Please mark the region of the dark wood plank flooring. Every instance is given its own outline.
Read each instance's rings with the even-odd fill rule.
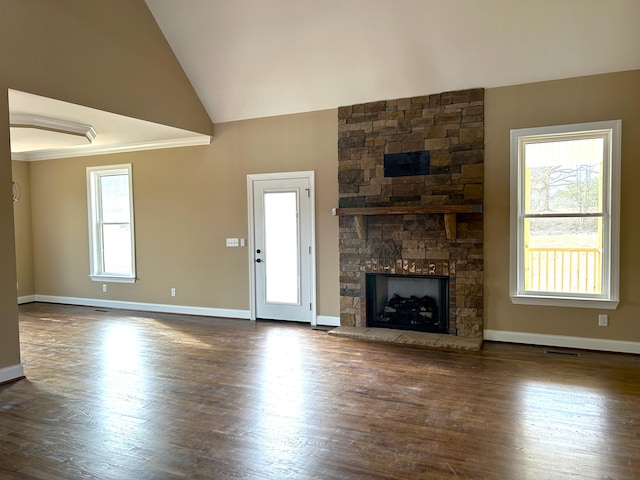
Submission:
[[[542,347],[487,343],[481,352],[437,351],[333,337],[299,324],[218,319],[43,304],[21,305],[20,326],[23,362],[27,379],[0,387],[0,479],[405,479],[640,479],[640,357],[583,351],[578,356],[549,353]]]

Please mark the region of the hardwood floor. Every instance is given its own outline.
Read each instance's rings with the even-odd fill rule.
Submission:
[[[545,352],[545,348],[487,343],[481,352],[437,351],[333,337],[299,324],[218,319],[30,303],[20,307],[20,331],[26,380],[0,387],[0,479],[240,479],[640,479],[640,357],[581,351],[578,356]]]

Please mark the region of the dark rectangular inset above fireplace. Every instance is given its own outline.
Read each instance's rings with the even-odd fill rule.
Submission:
[[[449,278],[441,276],[374,274],[367,273],[366,278],[366,304],[367,326],[372,327],[390,328],[438,333],[449,333]]]
[[[407,176],[428,175],[429,171],[430,151],[424,151],[389,154],[384,154],[383,160],[384,166],[384,177],[394,177]]]

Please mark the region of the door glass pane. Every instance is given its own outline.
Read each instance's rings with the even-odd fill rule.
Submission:
[[[99,177],[100,181],[101,202],[102,210],[102,220],[106,223],[130,223],[129,181],[127,173],[120,175],[103,175]]]
[[[132,274],[132,267],[131,260],[132,256],[131,247],[131,229],[129,224],[111,224],[102,226],[103,242],[103,263],[104,273],[111,274],[124,274],[122,275]]]
[[[603,138],[533,143],[525,144],[525,213],[541,214],[552,213],[602,213],[602,205],[604,142]]]
[[[296,192],[265,192],[264,198],[265,246],[265,286],[267,303],[278,303],[299,304],[299,295],[298,280],[299,276],[297,196]]]
[[[573,218],[529,218],[524,220],[524,254],[525,290],[532,291],[598,294],[602,293],[602,218],[583,217]]]

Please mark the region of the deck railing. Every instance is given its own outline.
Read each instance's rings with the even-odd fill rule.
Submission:
[[[526,268],[527,272],[527,282],[526,289],[542,291],[559,292],[601,293],[601,250],[597,248],[527,248],[528,255]]]

